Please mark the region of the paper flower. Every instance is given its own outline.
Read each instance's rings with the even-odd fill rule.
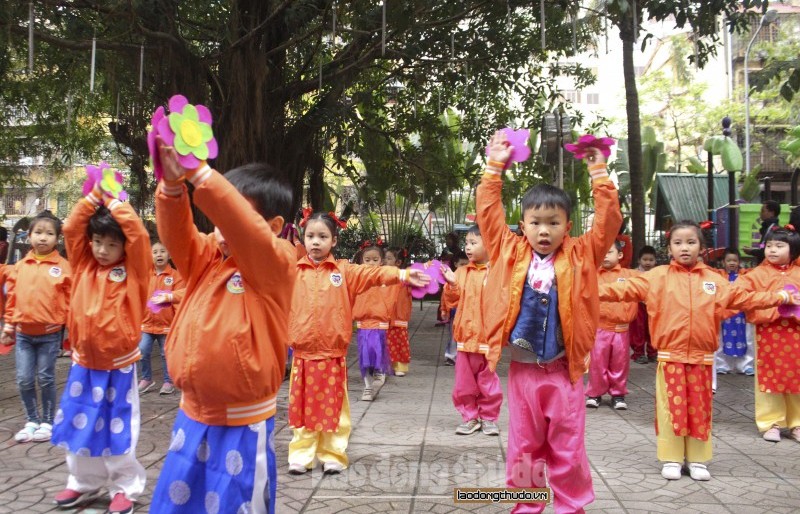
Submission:
[[[87,196],[94,188],[98,184],[104,194],[125,202],[128,198],[128,193],[123,189],[124,178],[120,172],[111,168],[109,164],[103,161],[98,166],[88,165],[86,167],[87,178],[84,183],[82,189],[83,196]]]
[[[155,290],[146,305],[151,312],[155,314],[159,312],[163,309],[171,305],[172,302],[154,303],[152,299],[160,295],[167,295],[172,294],[172,291],[166,290]]]
[[[187,169],[195,169],[204,161],[215,158],[218,153],[218,145],[211,128],[212,118],[211,113],[205,106],[189,104],[187,99],[181,95],[174,95],[168,102],[169,112],[168,116],[162,106],[156,109],[151,120],[152,127],[148,137],[148,145],[156,179],[160,180],[163,175],[163,169],[160,162],[156,140],[156,136],[160,136],[168,146],[173,146],[178,155],[180,165]]]
[[[110,169],[110,165],[103,160],[98,166],[92,165],[85,166],[87,178],[83,184],[82,191],[82,195],[85,196],[89,194],[93,189],[96,183],[101,182],[103,175],[103,171],[106,169]]]
[[[445,284],[446,282],[441,270],[442,263],[438,260],[434,260],[424,263],[415,263],[410,265],[408,269],[415,269],[421,271],[430,277],[430,282],[425,286],[419,288],[415,287],[411,287],[411,293],[413,298],[420,299],[429,294],[434,294],[438,293],[440,284]]]
[[[786,303],[778,307],[778,312],[781,317],[793,317],[800,320],[800,306],[790,304]],[[798,289],[794,286],[790,284],[786,284],[784,288],[785,291],[791,295],[798,292]]]
[[[509,127],[507,127],[501,130],[506,136],[509,145],[513,147],[512,153],[506,163],[506,169],[514,162],[524,162],[530,157],[531,149],[527,145],[530,135],[530,133],[528,129],[515,130]],[[486,155],[489,156],[489,147],[487,144],[486,151]]]
[[[577,143],[569,143],[564,145],[565,149],[574,154],[575,159],[584,159],[586,156],[589,148],[596,148],[602,153],[604,157],[608,158],[611,152],[610,147],[615,144],[615,140],[607,137],[597,138],[593,135],[587,134],[580,137]]]

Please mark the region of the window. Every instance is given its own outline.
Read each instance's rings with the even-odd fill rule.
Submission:
[[[5,215],[21,215],[25,213],[25,201],[26,197],[24,193],[16,193],[12,192],[4,196],[4,203]]]
[[[580,103],[580,92],[575,90],[565,90],[561,92],[561,93],[564,98],[567,102],[574,103]]]
[[[596,105],[600,103],[599,98],[599,93],[586,93],[585,103],[591,105]]]

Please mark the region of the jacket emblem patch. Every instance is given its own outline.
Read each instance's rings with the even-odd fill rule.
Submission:
[[[226,286],[228,291],[233,294],[241,294],[245,291],[240,272],[235,272],[228,281]]]
[[[127,275],[125,267],[115,267],[110,271],[109,276],[109,280],[113,282],[119,283],[125,281]]]
[[[167,286],[171,286],[173,285],[174,281],[173,277],[166,277],[164,280],[164,284]]]
[[[339,287],[342,285],[343,281],[342,275],[339,273],[331,273],[330,277],[330,281],[333,286],[335,287]]]
[[[703,291],[707,294],[712,295],[716,293],[716,284],[713,282],[703,282]]]
[[[52,277],[57,278],[61,276],[62,274],[62,270],[59,266],[54,266],[49,269],[49,275]]]

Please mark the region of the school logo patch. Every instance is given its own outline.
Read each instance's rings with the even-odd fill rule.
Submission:
[[[339,287],[342,285],[343,281],[342,275],[339,273],[331,273],[330,278],[331,284],[335,287]]]
[[[226,286],[228,291],[233,294],[241,294],[245,291],[240,272],[235,272],[228,281]]]
[[[627,280],[623,277],[618,277],[617,280],[617,282],[624,282]]]
[[[61,276],[62,274],[62,270],[59,266],[54,266],[49,269],[49,275],[52,277],[57,278]]]
[[[171,286],[173,285],[174,281],[173,277],[166,277],[164,280],[164,284],[167,286]]]
[[[125,267],[115,267],[110,271],[109,276],[110,281],[118,283],[122,282],[126,280],[127,275]]]
[[[703,282],[703,290],[706,294],[713,295],[716,293],[716,284],[713,282]]]

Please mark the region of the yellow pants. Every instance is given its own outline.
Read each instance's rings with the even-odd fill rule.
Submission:
[[[308,469],[312,468],[315,456],[320,462],[336,462],[347,468],[349,462],[346,452],[351,431],[351,422],[347,384],[344,384],[344,395],[337,432],[321,432],[310,430],[306,428],[293,428],[293,438],[289,444],[288,455],[288,463],[293,464],[305,465]]]
[[[712,457],[712,442],[710,432],[707,442],[688,436],[676,436],[673,429],[671,415],[669,409],[667,392],[663,369],[665,362],[659,362],[657,367],[656,384],[656,415],[658,428],[657,443],[657,457],[660,461],[684,463],[684,461],[698,463],[710,461]]]
[[[758,431],[763,432],[776,425],[782,428],[792,428],[800,426],[800,394],[776,393],[767,393],[759,390],[758,381],[758,377],[759,369],[756,365],[755,388],[755,419]],[[757,357],[758,347],[756,347],[756,359]]]
[[[393,362],[392,365],[394,371],[396,372],[400,372],[407,373],[409,369],[409,363]]]

